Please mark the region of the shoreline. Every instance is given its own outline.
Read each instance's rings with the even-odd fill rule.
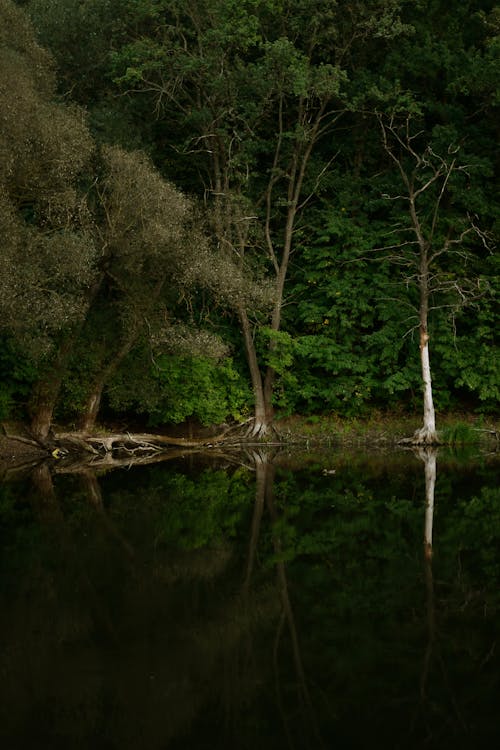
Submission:
[[[399,444],[414,433],[421,423],[420,417],[416,415],[375,414],[366,418],[344,419],[334,416],[304,416],[276,417],[269,439],[259,442],[242,440],[242,445],[270,445],[277,442],[284,445],[336,447],[370,446],[391,447]],[[438,417],[438,431],[443,435],[443,445],[490,443],[498,447],[500,436],[500,421],[494,418],[460,413],[450,413]],[[42,458],[50,455],[50,450],[24,441],[29,438],[29,430],[24,423],[4,421],[0,441],[0,459],[4,462]],[[196,435],[178,425],[172,429],[174,434],[210,440],[207,430],[212,431],[216,427],[200,428]],[[102,425],[94,434],[103,437],[113,433],[113,426]],[[66,433],[67,427],[57,425],[56,433]],[[169,431],[167,427],[156,432],[163,436]],[[153,436],[155,431],[144,430]]]

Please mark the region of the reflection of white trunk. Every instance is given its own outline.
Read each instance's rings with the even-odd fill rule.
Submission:
[[[425,480],[426,502],[424,540],[424,547],[426,559],[430,560],[432,556],[432,543],[433,525],[434,503],[434,497],[436,477],[436,454],[435,450],[422,451],[422,457],[425,463]]]
[[[434,586],[432,564],[434,499],[437,469],[437,450],[432,447],[421,447],[417,449],[417,456],[424,462],[425,486],[425,497],[426,501],[425,510],[424,543],[425,576],[427,599],[427,645],[424,656],[420,680],[421,709],[427,714],[429,700],[427,695],[429,678],[436,636],[435,615]]]

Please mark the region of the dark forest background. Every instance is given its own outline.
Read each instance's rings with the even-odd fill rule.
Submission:
[[[0,418],[30,419],[36,432],[45,435],[54,419],[91,429],[97,418],[133,417],[154,426],[195,418],[205,424],[253,416],[269,422],[274,414],[365,416],[374,410],[405,412],[420,410],[419,318],[423,250],[428,260],[429,341],[436,408],[490,414],[497,410],[500,387],[498,361],[498,181],[500,7],[490,0],[464,0],[451,6],[443,0],[167,0],[0,0]]]

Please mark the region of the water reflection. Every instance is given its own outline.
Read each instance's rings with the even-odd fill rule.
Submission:
[[[416,450],[418,458],[424,462],[425,492],[424,554],[424,569],[426,593],[426,612],[427,642],[424,654],[420,679],[420,696],[419,709],[413,720],[413,728],[418,723],[419,715],[426,728],[425,742],[429,742],[432,738],[432,703],[429,697],[429,680],[436,638],[436,620],[434,582],[432,565],[433,549],[433,530],[435,491],[437,468],[437,449],[432,447],[421,447]]]
[[[425,729],[424,742],[428,745],[439,744],[450,732],[457,738],[473,736],[475,728],[472,716],[465,720],[465,707],[462,708],[454,683],[451,665],[447,663],[446,647],[442,642],[442,631],[449,616],[446,605],[439,601],[436,591],[433,567],[434,546],[433,535],[438,449],[430,447],[418,448],[417,455],[424,464],[425,493],[424,554],[425,604],[427,641],[423,659],[420,680],[420,699],[419,708],[413,720],[413,728],[420,722]],[[436,693],[442,697],[436,702]]]
[[[288,579],[281,536],[278,530],[279,516],[274,500],[275,466],[268,452],[260,451],[253,454],[256,476],[256,487],[255,506],[245,586],[247,586],[253,565],[258,533],[261,523],[264,505],[267,509],[272,526],[272,542],[274,554],[277,584],[281,606],[273,647],[273,667],[277,704],[287,742],[287,746],[292,749],[297,747],[297,739],[302,747],[320,747],[324,746],[310,693],[302,656],[299,634],[289,591]],[[298,739],[288,717],[290,709],[286,705],[279,661],[280,644],[286,627],[291,643],[291,651],[295,676],[295,685],[302,736]]]
[[[430,562],[432,558],[433,536],[434,501],[437,467],[437,449],[429,446],[418,448],[418,457],[424,462],[425,488],[425,519],[424,544],[425,558]]]
[[[392,748],[488,746],[500,737],[496,715],[500,663],[495,646],[500,622],[500,502],[493,464],[460,465],[454,458],[440,454],[438,482],[436,452],[426,451],[416,461],[413,455],[379,457],[341,454],[286,456],[259,451],[242,457],[222,456],[214,463],[199,457],[125,471],[98,474],[89,468],[38,466],[29,479],[17,485],[0,485],[0,638],[0,741],[11,750],[22,747],[194,749],[207,747],[256,748]]]

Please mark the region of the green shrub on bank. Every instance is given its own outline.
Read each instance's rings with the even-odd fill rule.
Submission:
[[[459,421],[443,428],[439,433],[440,438],[443,443],[449,445],[463,445],[477,443],[479,440],[479,432],[470,425],[461,421]]]

